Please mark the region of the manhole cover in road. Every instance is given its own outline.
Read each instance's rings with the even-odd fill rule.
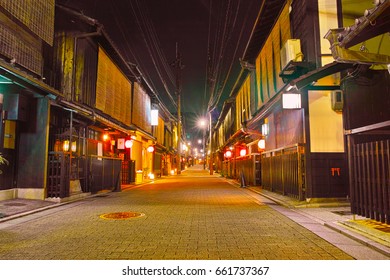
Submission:
[[[134,212],[117,212],[113,213],[109,213],[100,215],[100,218],[104,219],[117,220],[123,220],[128,219],[141,217],[145,215],[144,213]]]

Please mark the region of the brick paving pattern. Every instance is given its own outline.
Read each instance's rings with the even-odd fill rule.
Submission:
[[[61,259],[114,260],[170,260],[174,259],[185,260],[255,260],[259,259],[268,260],[303,260],[315,259],[319,260],[352,259],[348,254],[263,203],[256,200],[245,191],[228,183],[223,179],[211,176],[206,177],[202,172],[190,171],[178,176],[170,177],[115,193],[109,193],[45,211],[38,215],[28,218],[25,222],[0,228],[0,259],[39,260]],[[99,218],[101,214],[126,211],[141,212],[146,216],[125,220],[112,220]]]

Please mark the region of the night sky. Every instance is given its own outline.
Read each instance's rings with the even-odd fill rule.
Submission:
[[[173,114],[176,110],[167,94],[167,90],[175,101],[175,69],[170,65],[175,61],[176,53],[176,41],[178,43],[184,67],[181,73],[182,79],[182,112],[192,114],[197,118],[206,113],[211,93],[208,87],[214,83],[214,113],[217,113],[223,102],[228,96],[240,70],[239,58],[243,53],[259,9],[261,0],[117,0],[113,1],[101,0],[57,0],[58,3],[82,12],[87,16],[97,19],[104,27],[108,34],[128,61],[137,65],[148,81],[159,95],[166,106]]]

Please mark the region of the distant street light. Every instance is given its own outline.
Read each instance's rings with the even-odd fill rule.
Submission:
[[[199,126],[203,128],[205,128],[207,124],[208,123],[204,120],[202,118],[199,122]]]

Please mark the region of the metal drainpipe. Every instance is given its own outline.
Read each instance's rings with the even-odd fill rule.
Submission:
[[[74,101],[74,96],[76,92],[76,69],[77,47],[77,41],[79,38],[83,38],[95,36],[100,36],[101,34],[102,26],[99,26],[96,32],[81,34],[74,36],[74,53],[73,57],[72,74],[72,89],[70,101]],[[70,142],[70,147],[69,147],[71,150],[71,146],[73,135],[73,110],[71,110],[70,115],[70,136],[69,134]],[[68,172],[69,180],[69,189],[70,187],[71,176],[72,160],[72,151],[70,151],[69,164],[69,174]],[[86,183],[87,185],[88,183],[88,179]],[[87,176],[88,178],[88,173]]]
[[[96,32],[82,34],[76,35],[74,37],[74,55],[72,68],[72,79],[73,81],[71,97],[71,101],[74,101],[73,95],[75,94],[76,88],[76,82],[75,78],[76,72],[76,67],[77,49],[77,43],[78,39],[83,38],[96,36],[100,36],[101,34],[102,26],[99,26]]]

